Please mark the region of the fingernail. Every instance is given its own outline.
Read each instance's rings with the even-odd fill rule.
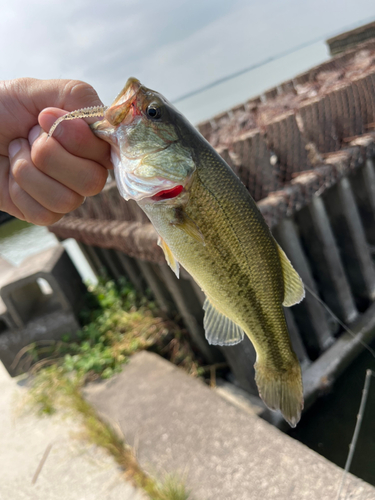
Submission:
[[[8,150],[9,158],[12,159],[20,150],[22,145],[20,140],[18,139],[16,139],[9,144]]]
[[[35,125],[30,131],[28,137],[29,142],[30,146],[31,146],[40,135],[42,132],[40,125]]]

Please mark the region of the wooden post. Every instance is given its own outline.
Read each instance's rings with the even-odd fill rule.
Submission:
[[[243,341],[237,345],[231,346],[220,347],[220,350],[227,360],[236,382],[240,387],[250,393],[258,396],[258,390],[255,382],[254,375],[255,374],[253,366],[256,360],[256,353],[252,344],[246,335]]]
[[[142,293],[145,291],[145,287],[143,283],[142,276],[141,272],[139,270],[137,265],[136,260],[126,255],[120,251],[116,251],[116,254],[119,261],[129,279],[137,291],[137,292]]]
[[[308,366],[310,363],[310,361],[305,348],[299,331],[296,323],[294,317],[290,308],[284,308],[284,311],[290,337],[293,349],[295,352],[302,367]]]
[[[88,250],[90,248],[91,251],[91,248],[79,241],[75,240],[86,260],[92,271],[95,276],[98,276],[99,272],[99,270],[97,266],[98,262],[97,255],[96,257],[95,253],[93,258],[93,253]]]
[[[296,218],[306,251],[310,255],[310,259],[317,282],[318,289],[323,299],[327,304],[340,319],[346,323],[352,322],[358,315],[354,300],[342,262],[323,201],[320,197],[314,197],[309,205],[296,214]]]
[[[362,224],[350,184],[347,178],[343,178],[329,191],[329,195],[325,199],[325,203],[330,221],[338,244],[340,249],[340,254],[352,289],[358,305],[362,309],[367,308],[369,304],[375,297],[375,269],[372,260]]]
[[[104,262],[106,268],[108,272],[116,281],[120,279],[123,275],[121,268],[116,260],[116,256],[114,251],[109,249],[103,248],[101,248],[100,251],[103,257]]]
[[[159,307],[165,313],[170,315],[176,311],[176,308],[173,299],[164,284],[155,273],[155,271],[151,263],[137,259],[137,264],[143,276],[152,292]]]
[[[332,329],[328,321],[326,312],[322,305],[311,295],[307,291],[304,300],[299,304],[290,308],[296,320],[300,334],[310,355],[314,358],[322,351],[323,351],[333,342]],[[285,252],[303,281],[311,290],[318,294],[317,287],[311,271],[309,262],[302,247],[294,222],[289,218],[281,221],[277,227],[273,229],[273,234]]]
[[[357,171],[353,173],[350,177],[351,186],[354,193],[357,207],[358,207],[362,222],[365,232],[367,241],[374,246],[375,244],[375,173],[373,160],[368,159],[364,165]]]
[[[88,256],[90,264],[91,262],[93,266],[95,268],[95,272],[98,276],[102,274],[104,265],[103,264],[97,254],[95,247],[81,243],[76,240],[79,244],[81,248],[85,250],[84,254]]]

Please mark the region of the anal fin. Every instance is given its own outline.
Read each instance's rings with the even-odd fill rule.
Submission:
[[[178,279],[179,277],[179,263],[175,258],[172,252],[166,242],[159,236],[158,240],[158,244],[163,250],[165,257],[166,260],[168,264],[177,277]]]
[[[228,346],[237,344],[244,339],[244,332],[240,327],[227,317],[216,309],[209,300],[207,297],[203,306],[205,313],[203,322],[206,338],[209,344],[213,345]]]

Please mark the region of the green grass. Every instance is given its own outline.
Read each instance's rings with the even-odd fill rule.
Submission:
[[[147,493],[151,500],[187,500],[191,497],[182,480],[176,476],[166,476],[161,482],[143,472],[131,447],[125,443],[122,437],[113,429],[99,418],[90,404],[86,402],[81,393],[82,378],[78,376],[67,377],[62,367],[55,364],[39,371],[33,380],[26,402],[30,409],[37,409],[43,413],[51,414],[58,410],[62,410],[69,415],[79,415],[82,426],[81,438],[103,448],[110,453],[118,464],[124,471],[126,478],[136,486],[143,489]]]
[[[133,289],[126,281],[116,284],[112,281],[101,281],[97,286],[92,288],[87,300],[87,304],[82,314],[82,320],[85,324],[73,339],[66,337],[61,341],[42,345],[35,343],[22,353],[33,366],[31,370],[32,381],[28,394],[26,405],[42,414],[51,414],[58,410],[80,415],[84,438],[106,449],[123,469],[128,479],[145,491],[152,500],[189,500],[189,493],[180,479],[169,475],[162,481],[158,481],[146,474],[141,468],[132,450],[115,431],[99,418],[92,407],[83,399],[81,390],[86,382],[99,378],[108,378],[117,373],[135,352],[146,349],[154,351],[194,375],[200,375],[204,372],[199,359],[191,348],[186,332],[175,323],[159,316],[153,303],[137,296]]]
[[[192,348],[186,332],[171,320],[158,316],[156,307],[151,301],[138,297],[134,290],[125,280],[118,284],[103,280],[96,286],[91,288],[81,319],[84,325],[74,338],[65,337],[59,342],[32,344],[22,354],[29,364],[33,365],[32,371],[37,372],[43,367],[56,365],[61,368],[60,374],[72,373],[84,383],[99,377],[108,378],[121,370],[121,366],[128,361],[130,356],[136,352],[146,349],[157,353],[179,366],[192,375],[201,375],[203,372],[199,358]]]

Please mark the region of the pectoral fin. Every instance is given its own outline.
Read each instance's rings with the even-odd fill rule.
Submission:
[[[179,208],[175,208],[175,218],[170,223],[174,226],[183,231],[191,237],[200,243],[205,244],[203,235],[196,223],[185,213],[183,209]]]
[[[207,297],[203,306],[205,313],[203,322],[206,338],[209,344],[215,345],[228,346],[237,344],[244,339],[244,333],[242,329],[213,306]]]
[[[167,262],[170,267],[176,275],[178,279],[179,277],[179,263],[175,258],[172,252],[166,242],[159,236],[158,241],[158,245],[162,248]]]
[[[278,244],[277,246],[281,263],[284,281],[284,297],[283,306],[289,307],[302,301],[305,295],[304,287],[302,281],[300,277],[293,267],[291,263],[284,252]]]

